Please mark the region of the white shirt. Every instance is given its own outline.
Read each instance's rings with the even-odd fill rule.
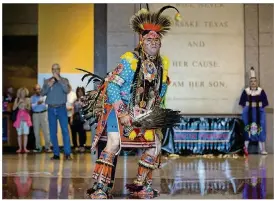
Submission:
[[[77,97],[75,92],[71,91],[71,92],[67,94],[67,101],[66,106],[69,107],[73,107],[74,102],[77,100]],[[71,117],[72,116],[72,112],[73,111],[69,110],[68,110],[67,114],[68,112],[68,117]]]

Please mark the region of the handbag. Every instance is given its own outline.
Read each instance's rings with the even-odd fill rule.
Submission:
[[[84,130],[86,131],[90,131],[91,129],[90,124],[89,126],[89,121],[86,121],[83,126]]]

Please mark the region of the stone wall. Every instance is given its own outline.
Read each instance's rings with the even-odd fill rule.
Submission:
[[[133,14],[137,11],[137,4],[108,4],[107,9],[107,70],[108,72],[115,68],[118,62],[121,55],[122,54],[127,51],[132,51],[136,46],[137,42],[137,38],[134,34],[130,27],[130,19]]]

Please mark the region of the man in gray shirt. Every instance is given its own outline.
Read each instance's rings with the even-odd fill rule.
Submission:
[[[71,154],[70,137],[68,127],[68,122],[66,104],[67,100],[68,88],[69,81],[67,79],[60,76],[60,64],[52,64],[52,71],[53,77],[50,78],[44,81],[42,92],[42,96],[47,96],[46,101],[47,106],[48,104],[48,119],[50,132],[51,142],[53,146],[53,150],[54,156],[50,159],[56,160],[60,160],[60,152],[57,135],[57,119],[58,119],[61,127],[63,139],[65,159],[71,159],[70,154]]]

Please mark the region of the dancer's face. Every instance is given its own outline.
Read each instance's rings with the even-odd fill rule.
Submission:
[[[256,78],[251,78],[250,81],[250,87],[253,88],[257,88],[258,87],[257,80]]]
[[[156,56],[159,52],[161,45],[161,41],[160,37],[156,32],[152,31],[151,30],[148,34],[143,37],[143,49],[148,55],[152,56]]]

